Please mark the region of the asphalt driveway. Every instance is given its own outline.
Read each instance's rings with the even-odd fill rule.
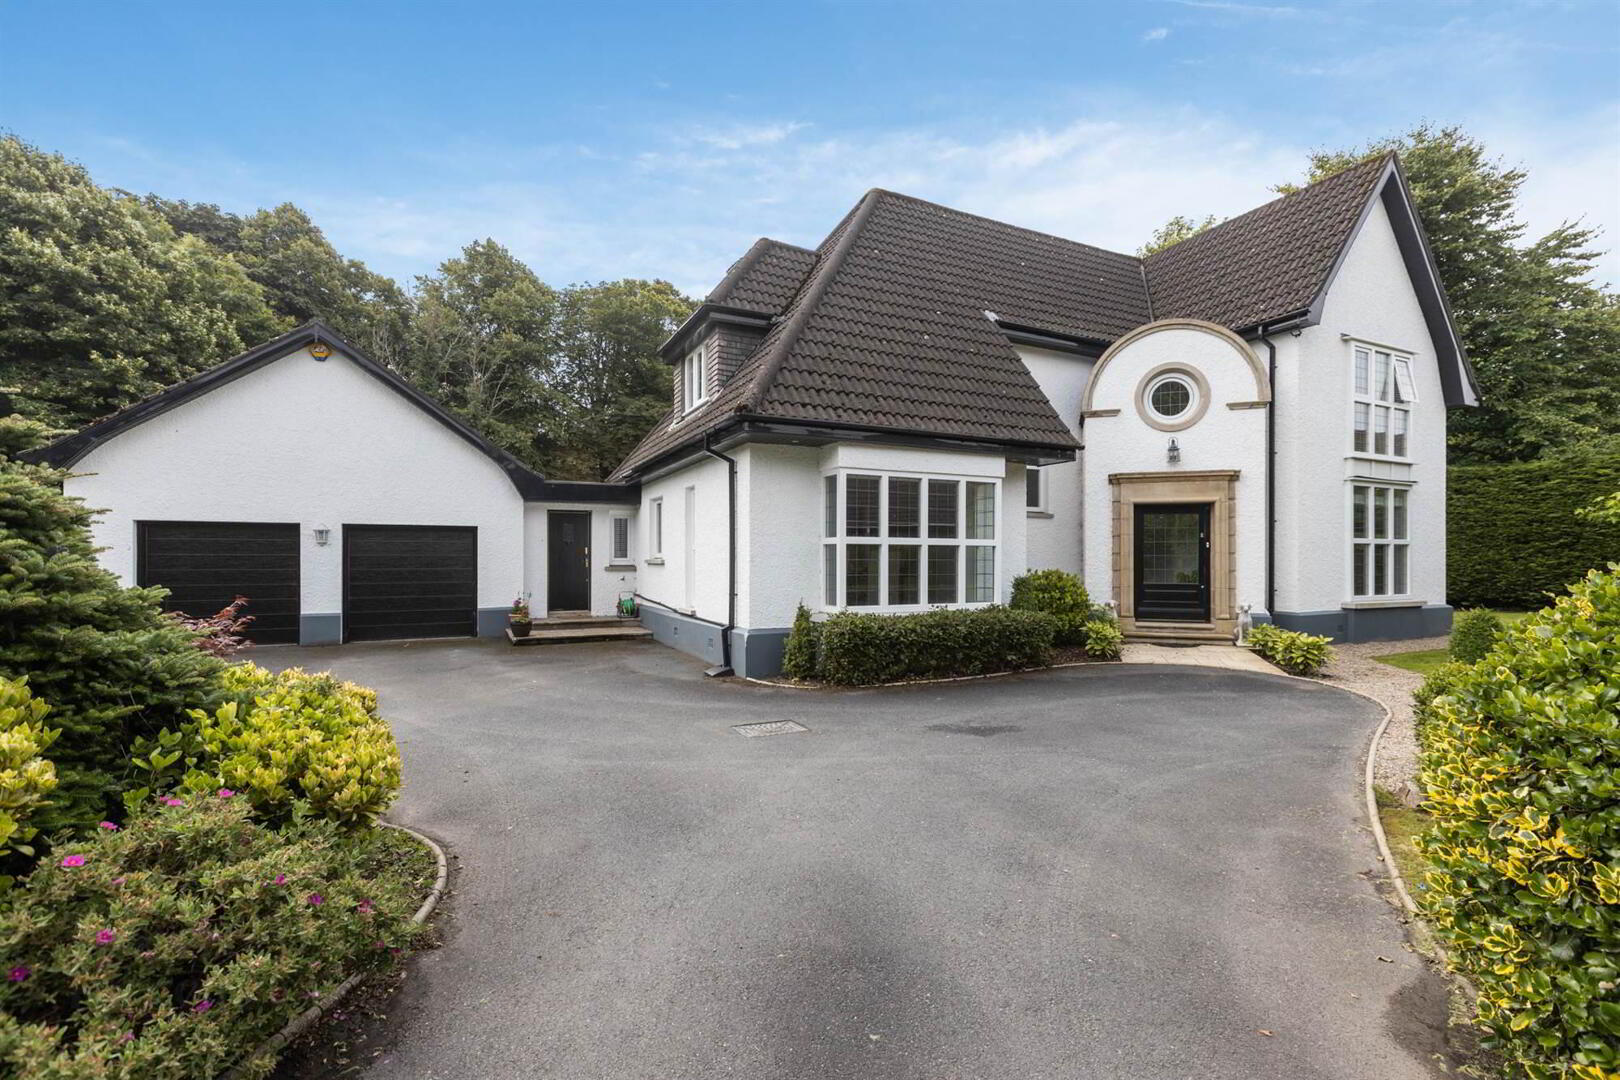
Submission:
[[[441,948],[416,958],[370,1078],[953,1078],[1428,1078],[1445,1020],[1444,984],[1405,948],[1398,920],[1376,890],[1379,871],[1358,798],[1357,761],[1377,716],[1371,704],[1337,691],[1264,676],[1195,668],[1094,666],[984,681],[865,692],[809,693],[703,679],[699,662],[650,643],[518,649],[469,641],[264,652],[260,661],[323,668],[376,687],[404,751],[406,787],[391,817],[445,841],[461,861]],[[730,725],[784,718],[805,725],[809,733],[744,739]]]

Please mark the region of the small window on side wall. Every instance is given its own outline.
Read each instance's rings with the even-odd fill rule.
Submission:
[[[663,499],[659,497],[650,500],[648,506],[648,557],[654,559],[661,559],[663,552],[662,548],[663,532]]]
[[[611,561],[618,563],[628,562],[630,555],[630,518],[622,516],[611,518],[612,537],[611,550]]]
[[[1047,510],[1047,496],[1048,478],[1044,469],[1036,466],[1026,466],[1026,509],[1033,513],[1043,512]]]

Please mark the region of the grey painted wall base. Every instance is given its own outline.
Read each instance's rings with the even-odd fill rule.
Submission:
[[[342,643],[342,617],[341,613],[301,613],[299,619],[299,645],[329,645]]]
[[[639,600],[640,620],[658,642],[703,659],[716,666],[724,661],[721,641],[722,627],[644,600]]]
[[[1453,609],[1448,605],[1425,605],[1419,606],[1372,608],[1344,608],[1324,611],[1275,613],[1274,622],[1286,629],[1327,636],[1335,641],[1348,643],[1433,637],[1450,633]]]
[[[732,661],[735,672],[740,676],[755,678],[769,678],[781,674],[785,643],[791,628],[736,628],[732,635]]]
[[[476,632],[478,637],[503,637],[508,627],[510,611],[507,607],[479,608],[476,613]]]

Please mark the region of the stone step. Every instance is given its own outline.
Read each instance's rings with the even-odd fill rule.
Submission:
[[[652,637],[651,631],[629,620],[613,620],[613,625],[569,626],[555,626],[545,627],[537,623],[528,635],[517,636],[508,628],[507,635],[512,645],[551,645],[640,639]]]
[[[1170,645],[1179,644],[1196,645],[1207,644],[1232,644],[1231,634],[1200,628],[1183,628],[1171,627],[1148,629],[1139,627],[1123,636],[1126,642],[1135,642]]]
[[[639,620],[622,618],[614,615],[566,614],[532,620],[532,630],[558,628],[573,628],[632,625],[639,626]]]

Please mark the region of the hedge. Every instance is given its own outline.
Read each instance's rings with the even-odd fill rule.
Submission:
[[[1547,604],[1547,593],[1560,594],[1567,585],[1620,556],[1620,525],[1584,519],[1575,512],[1603,496],[1620,490],[1620,452],[1587,451],[1524,463],[1454,466],[1448,471],[1448,601],[1456,606],[1536,610]]]
[[[1423,713],[1420,779],[1434,826],[1417,843],[1432,865],[1420,904],[1456,964],[1478,989],[1478,1013],[1497,1046],[1534,1080],[1571,1077],[1593,1080],[1620,1075],[1620,779],[1620,563],[1578,582],[1553,606],[1508,629],[1481,662],[1449,671]]]
[[[1009,608],[1016,610],[1044,612],[1056,620],[1055,644],[1059,646],[1078,646],[1086,643],[1085,623],[1091,618],[1092,606],[1088,593],[1077,575],[1057,569],[1032,570],[1013,579]]]
[[[908,679],[975,675],[1049,665],[1057,625],[1050,615],[992,607],[972,610],[939,610],[907,615],[886,615],[845,612],[833,615],[819,626],[818,676],[826,682],[843,685],[867,685]]]

